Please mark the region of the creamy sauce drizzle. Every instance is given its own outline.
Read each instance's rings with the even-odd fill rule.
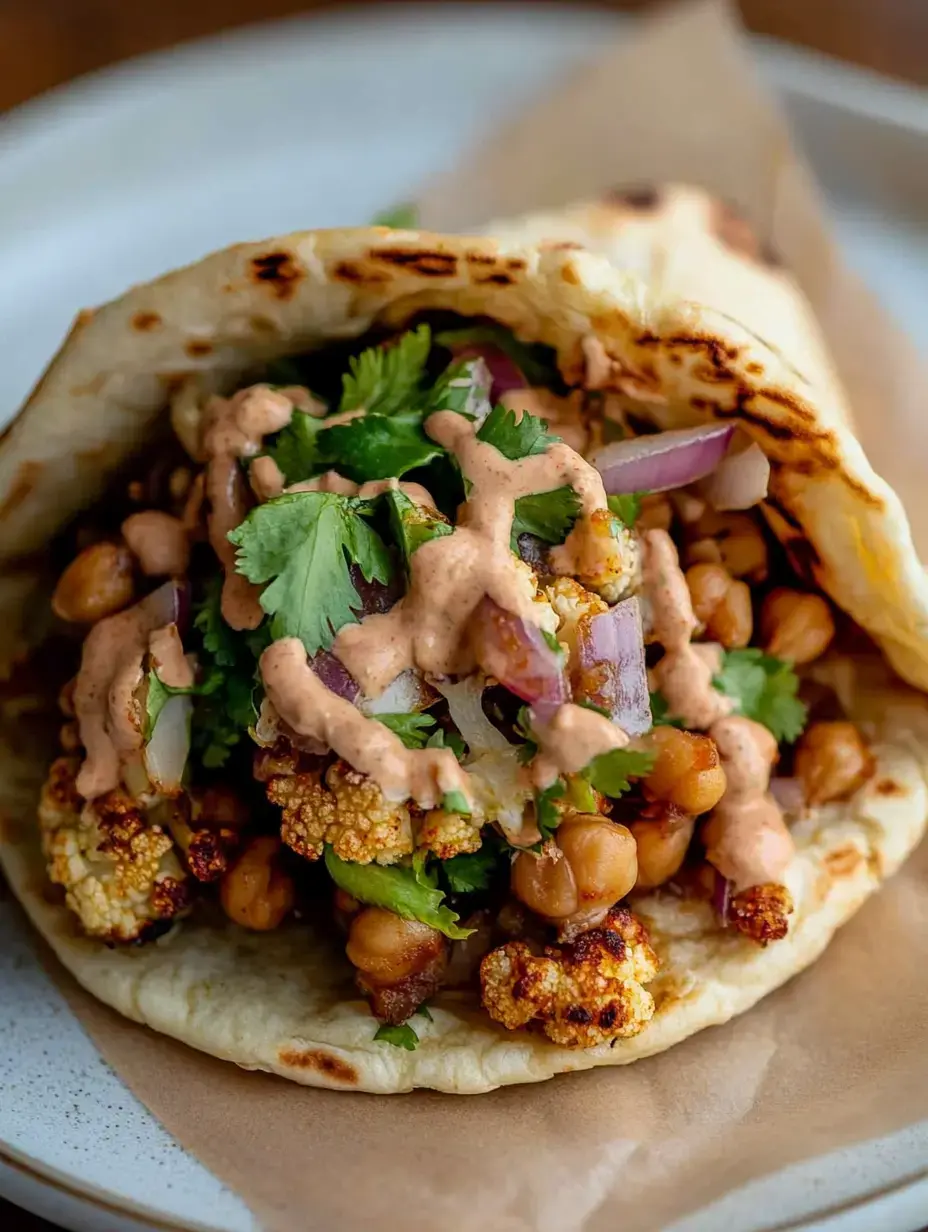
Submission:
[[[691,639],[698,626],[685,577],[679,565],[677,550],[669,534],[663,529],[646,530],[641,536],[643,549],[643,583],[651,614],[651,634],[664,648],[664,656],[652,671],[654,682],[666,698],[670,714],[680,718],[688,729],[704,729],[731,711],[732,700],[712,687],[712,680],[721,665],[721,648],[714,644],[691,645]]]
[[[333,649],[369,697],[379,695],[400,672],[412,666],[432,675],[465,674],[476,666],[468,638],[468,623],[477,604],[487,594],[506,610],[534,624],[539,623],[532,574],[512,554],[509,541],[515,502],[520,497],[570,484],[576,490],[581,502],[581,514],[589,516],[607,506],[600,473],[565,444],[553,444],[545,453],[511,462],[493,446],[477,439],[477,424],[451,411],[431,415],[424,426],[428,435],[455,455],[472,488],[452,534],[425,542],[411,558],[409,591],[390,612],[366,617],[359,625],[345,626],[336,637]]]
[[[185,654],[180,636],[176,625],[172,623],[153,631],[149,639],[149,650],[154,670],[162,682],[172,688],[190,688],[194,682],[194,674],[192,665]]]
[[[248,493],[238,460],[253,457],[261,448],[264,437],[282,429],[290,422],[296,404],[292,396],[258,385],[239,391],[228,399],[213,397],[207,407],[203,447],[208,461],[205,488],[210,504],[209,539],[225,573],[221,602],[223,619],[234,629],[254,629],[265,616],[258,600],[261,590],[235,571],[235,549],[226,536],[244,520],[248,510]],[[309,397],[308,392],[294,387],[288,394]]]
[[[629,736],[607,717],[587,708],[570,703],[560,706],[549,723],[541,723],[534,716],[531,729],[539,744],[539,752],[532,762],[532,777],[534,785],[541,790],[551,786],[561,774],[576,774],[585,768],[595,757],[628,744]]]
[[[169,576],[179,577],[186,573],[189,564],[190,546],[188,535],[183,521],[166,513],[156,510],[148,510],[131,515],[122,523],[121,532],[129,548],[138,560],[142,573],[150,577]]]
[[[157,645],[174,677],[190,684],[176,660],[176,653],[169,639],[176,636],[176,629],[172,624],[173,635],[159,626],[142,602],[129,609],[99,621],[85,639],[74,694],[74,710],[86,755],[76,780],[77,791],[86,799],[93,799],[119,786],[121,767],[143,744],[141,706],[137,696],[143,677],[143,661],[151,643]]]
[[[717,746],[727,779],[727,790],[703,829],[707,860],[732,882],[736,891],[755,885],[779,881],[794,855],[795,846],[780,809],[768,790],[771,772],[778,756],[777,742],[766,727],[744,717],[730,716],[715,722],[709,733]]]
[[[446,792],[461,791],[470,804],[473,799],[467,775],[449,749],[410,750],[384,725],[363,716],[354,705],[338,697],[322,683],[309,666],[304,646],[298,638],[288,638],[274,642],[261,656],[260,669],[268,696],[275,709],[296,732],[322,742],[348,761],[354,769],[373,778],[389,800],[402,801],[411,797],[423,808],[438,808]]]

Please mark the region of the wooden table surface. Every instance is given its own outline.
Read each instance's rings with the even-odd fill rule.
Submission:
[[[177,0],[161,0],[144,5],[128,0],[0,0],[0,112],[73,77],[116,61],[250,22],[292,15],[301,11],[337,7],[326,0]],[[921,85],[928,85],[928,0],[740,0],[746,23],[752,28]],[[0,1228],[30,1232],[54,1232],[51,1225],[20,1212],[0,1199]],[[611,8],[644,9],[651,0],[618,0]],[[533,0],[521,0],[528,8]]]

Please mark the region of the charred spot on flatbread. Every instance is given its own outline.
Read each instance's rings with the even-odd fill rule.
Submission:
[[[722,199],[712,201],[710,209],[710,224],[713,234],[728,250],[770,268],[779,268],[783,263],[771,244],[760,239],[750,222],[738,208],[730,202]]]
[[[267,284],[276,298],[289,299],[294,293],[297,285],[306,272],[293,254],[283,250],[252,258],[251,265],[252,277],[256,282]]]
[[[139,332],[149,332],[158,328],[163,324],[163,319],[157,312],[151,311],[139,311],[134,314],[130,322],[132,328]]]
[[[25,461],[19,465],[7,492],[0,506],[0,523],[19,508],[23,503],[29,499],[42,475],[44,468],[43,463],[36,461]]]
[[[337,1056],[320,1048],[305,1050],[294,1048],[280,1049],[278,1056],[281,1063],[289,1068],[314,1071],[334,1082],[346,1085],[357,1085],[359,1081],[358,1074],[354,1067]]]
[[[639,212],[650,212],[655,210],[661,205],[662,195],[660,190],[656,185],[640,184],[639,185],[623,186],[613,188],[608,191],[604,199],[607,204],[624,207]]]
[[[370,254],[373,260],[392,265],[428,277],[450,277],[456,274],[458,259],[454,253],[435,250],[426,250],[416,247],[396,247],[373,249]]]
[[[209,340],[193,338],[187,341],[184,345],[184,349],[187,355],[193,358],[202,358],[212,353],[214,349],[213,345]]]

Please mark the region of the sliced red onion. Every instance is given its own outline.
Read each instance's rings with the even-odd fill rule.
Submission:
[[[564,656],[547,642],[540,628],[508,612],[486,595],[473,612],[471,633],[472,643],[479,666],[518,697],[531,704],[541,719],[550,718],[558,707],[571,699],[564,664]]]
[[[701,493],[716,511],[728,511],[743,510],[753,507],[765,498],[767,494],[770,472],[770,462],[757,443],[753,443],[741,452],[731,453],[722,460],[711,475],[700,484]]]
[[[714,884],[711,902],[722,926],[727,928],[730,902],[732,895],[732,882],[726,878],[717,870],[713,869],[714,875]]]
[[[356,703],[364,714],[369,715],[407,713],[425,709],[436,700],[437,695],[417,669],[409,668],[403,672],[376,698],[363,698]]]
[[[463,343],[450,347],[454,359],[464,360],[472,358],[482,359],[488,368],[492,382],[489,393],[491,401],[498,402],[502,395],[509,390],[526,388],[527,382],[521,371],[511,358],[493,344]]]
[[[573,666],[574,700],[588,702],[606,711],[615,723],[631,736],[644,734],[652,725],[641,614],[638,598],[632,597],[597,615],[584,617],[578,622],[576,662]]]
[[[714,470],[724,457],[735,428],[727,424],[712,424],[689,429],[669,431],[611,443],[596,451],[590,460],[601,473],[607,494],[621,494],[635,492],[661,492],[684,486],[704,478]]]
[[[173,580],[165,583],[140,601],[138,607],[144,613],[147,626],[152,630],[174,623],[179,633],[183,633],[189,623],[190,607],[190,590],[188,585]]]
[[[518,553],[521,560],[530,566],[537,575],[543,575],[550,572],[550,567],[548,555],[548,544],[537,536],[527,533],[518,535]]]
[[[805,791],[802,782],[797,778],[776,776],[771,779],[769,787],[770,793],[783,812],[791,817],[798,817],[804,812],[806,805]]]
[[[176,695],[169,698],[161,710],[150,738],[142,753],[146,771],[154,790],[164,795],[176,795],[182,788],[182,780],[190,748],[190,734],[193,703],[190,695]]]
[[[401,569],[395,569],[391,582],[384,584],[375,580],[367,581],[356,564],[350,567],[351,579],[362,603],[359,615],[381,614],[389,611],[404,594],[404,581]]]
[[[360,696],[360,687],[339,659],[332,652],[321,650],[309,659],[309,665],[314,673],[325,686],[340,698],[355,704]]]

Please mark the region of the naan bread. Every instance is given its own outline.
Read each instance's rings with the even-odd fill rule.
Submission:
[[[643,413],[667,428],[715,417],[735,420],[767,450],[774,469],[766,515],[798,564],[871,634],[895,669],[912,684],[928,688],[927,592],[901,505],[892,490],[872,472],[851,430],[843,400],[810,358],[805,373],[700,292],[694,275],[689,299],[670,292],[667,284],[616,271],[605,258],[571,248],[370,229],[303,233],[233,248],[133,291],[95,312],[84,314],[0,446],[0,563],[20,579],[33,555],[73,514],[100,496],[112,472],[158,428],[172,395],[192,381],[210,388],[230,388],[265,360],[363,333],[375,322],[403,323],[419,310],[440,308],[498,319],[524,339],[553,345],[567,381],[580,382],[584,376],[583,340],[596,337],[612,360],[615,387],[639,400]],[[651,929],[664,969],[652,986],[658,1011],[640,1036],[588,1051],[564,1050],[535,1035],[498,1028],[470,997],[448,992],[435,999],[432,1022],[416,1022],[422,1042],[415,1053],[372,1041],[376,1024],[355,990],[334,934],[313,942],[300,927],[269,935],[247,934],[229,924],[188,923],[148,946],[112,950],[79,935],[75,918],[50,898],[38,841],[35,804],[50,751],[22,744],[12,717],[2,730],[3,812],[0,858],[11,884],[60,959],[85,987],[129,1017],[244,1067],[268,1069],[303,1083],[390,1093],[419,1086],[474,1093],[508,1083],[540,1080],[559,1072],[633,1061],[741,1012],[818,957],[835,931],[904,859],[922,835],[928,813],[928,709],[919,695],[890,680],[882,665],[836,664],[851,710],[876,741],[877,773],[853,800],[819,810],[795,829],[798,853],[786,879],[797,905],[788,937],[765,949],[715,926],[708,906],[652,895],[634,905]],[[19,584],[0,589],[7,628],[20,619],[27,598]],[[714,278],[708,251],[699,266],[706,287]]]

